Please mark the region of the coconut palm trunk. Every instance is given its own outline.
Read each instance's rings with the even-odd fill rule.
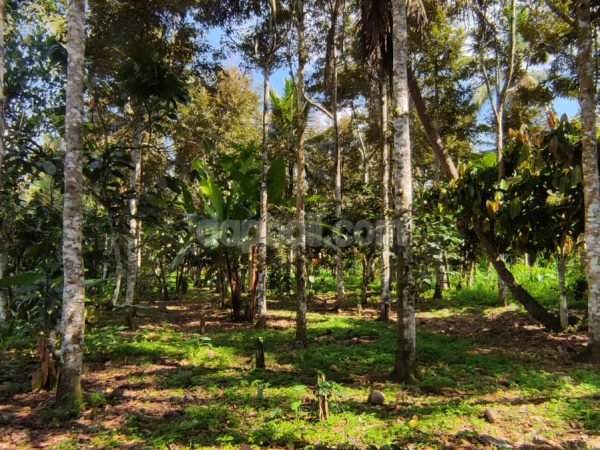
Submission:
[[[296,323],[296,331],[295,340],[303,345],[307,345],[307,321],[306,276],[306,239],[304,202],[305,190],[305,157],[304,148],[305,114],[304,70],[307,59],[307,51],[304,34],[304,0],[295,0],[295,21],[298,47],[297,52],[298,63],[296,77],[297,86],[296,113],[295,147],[296,151],[296,223],[296,294],[297,300]]]
[[[413,382],[416,378],[416,324],[415,315],[416,291],[413,276],[412,233],[412,184],[411,153],[409,123],[409,94],[407,74],[408,60],[408,33],[407,16],[408,0],[392,0],[393,28],[393,95],[394,103],[393,126],[394,137],[393,156],[394,200],[396,231],[395,249],[397,260],[397,343],[395,363],[393,374],[394,378],[403,382]]]
[[[583,174],[585,245],[586,263],[586,272],[588,284],[588,324],[591,341],[591,355],[594,360],[600,361],[600,178],[598,168],[598,155],[596,137],[595,87],[594,80],[592,27],[591,20],[591,0],[579,0],[575,2],[577,22],[577,37],[578,59],[577,63],[579,80],[579,101],[583,126],[582,149],[582,168]]]
[[[78,407],[82,399],[81,382],[81,375],[83,352],[85,297],[83,256],[82,251],[82,184],[84,89],[83,77],[85,42],[84,19],[85,0],[70,0],[67,13],[68,33],[67,49],[68,57],[65,128],[66,150],[64,161],[63,247],[63,264],[64,276],[61,327],[62,332],[61,351],[61,369],[57,392],[57,403],[62,406]]]

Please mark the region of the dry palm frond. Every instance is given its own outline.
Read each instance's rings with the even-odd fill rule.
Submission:
[[[372,70],[377,70],[387,59],[391,59],[391,54],[392,7],[389,0],[361,0],[360,3],[361,16],[360,21],[361,37],[364,59],[368,66]]]

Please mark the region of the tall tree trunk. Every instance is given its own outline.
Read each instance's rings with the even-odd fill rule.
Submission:
[[[327,62],[331,65],[331,110],[333,123],[334,139],[334,192],[335,216],[337,221],[341,220],[342,212],[342,159],[340,142],[338,112],[338,79],[337,56],[337,22],[340,8],[343,3],[339,0],[334,0],[334,5],[332,11],[330,29],[328,39],[330,47],[330,61]],[[340,307],[344,300],[345,295],[343,265],[343,253],[341,247],[336,247],[336,268],[335,272],[336,280],[336,307]]]
[[[0,195],[3,195],[3,168],[5,148],[4,142],[5,128],[5,118],[4,73],[5,63],[4,59],[5,11],[5,0],[0,0]],[[6,329],[9,319],[9,296],[7,290],[0,288],[0,330]],[[6,272],[8,263],[8,258],[5,240],[1,228],[0,231],[0,267],[0,279],[6,276]]]
[[[562,330],[566,330],[569,324],[568,319],[568,308],[566,287],[565,283],[566,263],[567,256],[566,249],[563,247],[559,248],[557,258],[557,269],[559,288],[559,313]]]
[[[296,216],[297,228],[296,251],[296,291],[297,303],[295,340],[306,346],[308,342],[307,337],[307,321],[306,317],[307,311],[306,286],[306,244],[304,198],[305,194],[305,157],[304,148],[305,114],[304,69],[307,58],[307,51],[304,34],[304,0],[295,0],[295,17],[298,48],[297,53],[298,62],[296,78],[297,85],[296,124],[295,136],[296,140]]]
[[[394,130],[393,164],[394,182],[394,205],[396,216],[396,240],[395,245],[397,261],[397,318],[398,324],[396,358],[393,374],[394,378],[403,382],[412,382],[416,380],[416,322],[415,315],[416,291],[413,276],[412,233],[412,173],[409,122],[409,93],[407,76],[408,56],[408,37],[407,14],[408,0],[392,0],[393,30],[393,86],[394,108],[393,124]]]
[[[497,273],[516,300],[521,303],[532,317],[537,320],[550,330],[557,331],[561,329],[559,317],[550,313],[527,292],[515,279],[500,257],[494,244],[480,226],[475,224],[473,229],[480,243],[482,249],[487,259],[494,267]],[[416,81],[413,75],[409,69],[409,85],[411,96],[420,120],[427,134],[434,153],[447,177],[452,180],[459,179],[459,174],[455,166],[430,118]]]
[[[495,85],[494,89],[496,93],[495,98],[492,92],[491,80],[488,79],[487,71],[483,70],[486,90],[490,105],[495,118],[496,136],[496,147],[498,176],[498,180],[504,179],[505,175],[504,140],[504,112],[508,94],[508,90],[513,79],[516,61],[517,44],[516,40],[517,26],[517,0],[511,0],[510,4],[511,8],[510,29],[509,34],[510,38],[509,45],[508,64],[502,81],[499,68],[496,70]],[[506,286],[502,279],[498,276],[498,304],[502,306],[508,306],[508,301],[506,294]],[[498,61],[500,58],[498,54],[500,50],[496,48],[496,56]],[[482,61],[482,68],[485,63]]]
[[[64,162],[63,250],[64,283],[61,325],[62,331],[61,354],[61,370],[56,399],[58,405],[71,408],[78,408],[82,400],[81,375],[83,352],[85,298],[84,273],[82,247],[82,170],[83,150],[84,74],[85,34],[84,28],[85,6],[84,0],[70,0],[68,7],[68,40],[67,44],[68,60],[68,69],[66,95],[65,137],[67,146]]]
[[[258,267],[256,289],[256,296],[258,315],[256,326],[260,328],[266,326],[267,316],[266,282],[267,260],[267,238],[268,192],[267,180],[269,168],[268,142],[269,130],[269,88],[270,68],[267,64],[263,71],[263,89],[262,146],[261,157],[262,167],[260,191],[260,212],[258,228]]]
[[[5,61],[5,40],[6,16],[5,0],[0,0],[0,193],[2,192],[3,186],[3,168],[5,148],[4,141],[5,130],[6,126],[5,121],[5,104],[4,83]]]
[[[0,332],[4,331],[8,326],[10,321],[9,312],[9,300],[8,289],[0,289]],[[8,261],[7,253],[2,249],[3,245],[4,244],[0,244],[0,280],[4,277],[7,271]]]
[[[382,287],[380,303],[380,319],[384,321],[389,320],[389,308],[391,271],[390,266],[390,240],[392,233],[390,221],[390,206],[389,202],[390,196],[389,192],[390,180],[390,166],[388,114],[389,109],[388,104],[389,97],[387,77],[382,74],[382,79],[380,82],[380,94],[381,110],[380,119],[382,158],[382,172],[381,189],[383,216],[383,228],[381,236],[382,254],[382,270],[381,281]]]
[[[503,130],[504,122],[504,103],[498,100],[499,104],[497,104],[496,109],[496,152],[497,156],[498,178],[499,182],[504,177],[505,173],[504,148],[504,134]],[[498,305],[506,307],[508,304],[508,299],[506,293],[506,286],[502,279],[498,276],[497,281],[497,301]]]
[[[591,0],[576,0],[577,28],[578,65],[579,87],[579,100],[583,125],[582,150],[582,163],[585,218],[584,217],[586,262],[586,272],[588,284],[588,325],[591,338],[591,355],[594,360],[600,361],[600,179],[598,167],[598,155],[596,137],[596,113],[593,56],[592,47]]]
[[[141,127],[138,119],[136,119],[133,142],[133,147],[131,151],[132,169],[130,174],[129,187],[132,193],[129,202],[129,225],[127,243],[127,283],[125,301],[127,307],[126,320],[129,327],[133,326],[133,322],[134,311],[133,306],[135,302],[138,276],[140,265],[140,222],[138,216],[139,197],[141,193],[142,159],[141,140]]]
[[[123,274],[123,264],[120,245],[117,234],[114,230],[112,233],[112,242],[116,265],[115,270],[115,282],[111,302],[113,306],[117,306],[119,301],[120,293],[122,284]]]

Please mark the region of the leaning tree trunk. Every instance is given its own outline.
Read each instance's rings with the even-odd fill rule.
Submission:
[[[595,89],[594,80],[592,27],[591,22],[591,0],[577,0],[576,4],[577,14],[577,32],[579,91],[579,100],[583,125],[582,150],[582,169],[583,173],[585,245],[586,257],[586,272],[588,284],[588,325],[591,338],[591,355],[594,360],[600,361],[600,179],[598,167],[598,155],[596,137]]]
[[[142,160],[142,152],[140,142],[140,134],[139,125],[136,120],[133,143],[133,147],[131,151],[132,169],[130,175],[129,187],[131,191],[131,197],[129,201],[129,226],[127,242],[127,283],[125,300],[125,304],[127,308],[126,319],[128,326],[132,327],[134,311],[133,306],[135,302],[136,293],[140,264],[140,222],[138,216],[139,197],[141,192]]]
[[[68,40],[67,44],[68,62],[66,97],[65,137],[67,146],[64,163],[63,248],[63,267],[64,273],[62,315],[61,369],[57,392],[57,404],[70,408],[79,407],[82,400],[81,375],[83,352],[85,297],[83,257],[82,252],[82,183],[84,84],[83,80],[85,39],[84,22],[84,0],[70,0],[68,8]]]
[[[393,123],[394,129],[393,164],[394,182],[394,205],[396,216],[396,240],[395,245],[397,261],[397,316],[398,324],[396,358],[393,375],[398,381],[411,382],[416,381],[416,324],[415,315],[416,291],[413,276],[412,233],[412,175],[409,121],[409,95],[407,75],[408,51],[407,0],[392,0],[393,18],[393,87],[394,109]]]
[[[267,319],[266,282],[267,260],[267,238],[268,190],[267,180],[269,168],[268,146],[269,124],[269,87],[270,69],[266,65],[263,71],[263,109],[262,132],[262,148],[261,157],[262,167],[260,191],[260,203],[259,207],[260,211],[258,229],[258,267],[256,285],[256,297],[258,314],[258,318],[256,324],[257,327],[265,327]]]
[[[297,43],[298,47],[297,52],[298,64],[296,78],[297,85],[296,124],[295,136],[296,140],[296,170],[297,174],[296,185],[296,225],[297,229],[296,250],[296,288],[297,304],[295,341],[307,346],[307,322],[306,277],[306,238],[305,221],[304,198],[306,189],[305,184],[305,162],[304,143],[305,121],[304,69],[307,58],[307,50],[304,35],[304,0],[296,0],[295,4]]]
[[[383,168],[382,173],[381,189],[383,216],[383,227],[381,236],[382,254],[382,270],[381,281],[382,287],[380,303],[380,319],[384,321],[389,320],[389,308],[391,271],[390,268],[390,241],[391,233],[389,196],[390,176],[390,159],[388,133],[388,99],[389,99],[387,78],[382,73],[382,80],[380,81],[381,111],[380,119],[382,155],[382,164]]]
[[[559,317],[550,313],[527,292],[516,280],[499,255],[494,244],[479,225],[474,224],[473,229],[480,243],[482,249],[487,259],[494,267],[497,273],[516,300],[521,303],[532,317],[537,320],[550,330],[557,331],[561,329]],[[409,88],[414,105],[420,120],[425,130],[435,155],[447,177],[452,180],[458,180],[459,174],[455,166],[430,118],[416,81],[413,75],[409,69]]]

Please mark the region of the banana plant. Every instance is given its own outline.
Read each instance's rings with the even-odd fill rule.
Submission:
[[[189,220],[197,227],[197,239],[192,245],[199,246],[204,255],[210,257],[213,266],[220,267],[225,271],[231,294],[232,320],[237,321],[243,320],[243,314],[241,272],[241,257],[253,244],[256,237],[256,221],[258,217],[260,186],[260,169],[259,148],[254,142],[235,147],[235,156],[220,158],[216,174],[208,169],[200,160],[194,160],[190,186],[181,185],[182,200],[180,205],[185,211]],[[268,174],[268,194],[271,204],[278,204],[282,202],[285,185],[285,163],[280,159],[273,159]],[[188,245],[178,256],[181,260],[192,247]]]

